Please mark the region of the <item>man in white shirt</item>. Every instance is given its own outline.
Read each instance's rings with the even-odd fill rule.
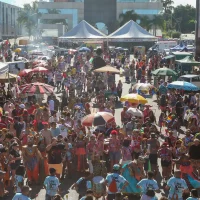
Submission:
[[[66,125],[68,124],[65,124],[65,119],[63,118],[61,118],[60,122],[61,120],[61,124],[58,124],[58,128],[60,129],[60,133],[63,137],[64,138],[68,136],[68,129],[71,128]]]
[[[49,109],[51,113],[52,116],[54,112],[54,100],[51,98],[48,103],[49,105]]]

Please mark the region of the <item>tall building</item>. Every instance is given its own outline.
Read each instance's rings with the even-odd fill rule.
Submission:
[[[13,38],[18,36],[22,34],[21,33],[22,29],[20,25],[18,25],[17,21],[18,15],[18,11],[22,9],[21,8],[10,4],[5,3],[0,1],[0,39],[2,38],[4,39],[9,38]]]
[[[46,29],[44,30],[52,29],[57,30],[59,36],[63,35],[63,33],[77,25],[80,21],[84,19],[89,23],[94,26],[98,23],[104,24],[108,29],[109,33],[115,30],[117,25],[117,21],[121,13],[125,13],[130,10],[134,10],[137,14],[142,15],[146,15],[150,17],[158,14],[162,11],[163,7],[161,0],[51,0],[48,2],[39,2],[38,7],[39,5],[39,11],[42,15],[39,21],[39,25],[40,29]],[[58,23],[53,23],[51,22],[56,19]]]

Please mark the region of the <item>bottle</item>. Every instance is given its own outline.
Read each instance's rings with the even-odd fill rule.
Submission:
[[[68,200],[68,194],[66,194],[64,198],[64,200]]]

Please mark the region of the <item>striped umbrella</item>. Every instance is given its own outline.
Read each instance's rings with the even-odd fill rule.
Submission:
[[[24,93],[29,94],[48,94],[53,93],[53,91],[54,87],[50,86],[50,85],[38,82],[34,82],[36,83],[32,83],[23,85],[20,87],[21,93],[26,94]]]
[[[43,67],[39,66],[35,68],[31,71],[34,72],[47,72],[49,70]]]
[[[114,121],[114,117],[111,113],[105,112],[96,112],[98,113],[93,113],[88,115],[83,118],[81,122],[83,126],[98,126],[105,125],[107,123]]]

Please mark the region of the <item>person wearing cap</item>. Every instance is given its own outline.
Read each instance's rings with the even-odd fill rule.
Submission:
[[[127,180],[121,175],[120,174],[120,166],[118,164],[114,164],[116,165],[113,165],[113,173],[109,174],[107,174],[105,181],[104,185],[105,184],[108,188],[107,193],[108,193],[107,198],[107,200],[113,200],[118,192],[124,191],[124,190],[129,184]]]
[[[172,166],[172,151],[168,148],[169,146],[167,142],[164,142],[161,146],[158,152],[158,154],[161,159],[162,175],[163,180],[164,182],[171,176]]]
[[[126,124],[126,133],[127,135],[131,135],[134,128],[135,130],[136,127],[136,121],[137,121],[136,117],[132,117],[130,121]]]
[[[28,112],[25,105],[24,104],[20,104],[19,106],[19,110],[18,115],[22,117],[25,122],[28,122],[29,116]]]
[[[60,184],[59,180],[56,176],[56,169],[54,168],[49,168],[49,173],[50,175],[45,178],[44,183],[44,187],[46,190],[46,195],[45,200],[52,200],[53,197],[58,193],[59,193],[59,188]]]
[[[155,192],[159,192],[159,187],[157,182],[154,178],[154,172],[150,171],[148,171],[147,176],[147,178],[144,178],[137,183],[137,187],[140,188],[141,188],[141,194],[142,192],[141,200],[155,200],[157,199],[155,195]]]
[[[187,184],[185,180],[181,178],[181,172],[180,170],[176,170],[174,173],[174,176],[169,179],[167,183],[167,186],[165,188],[166,190],[170,190],[169,191],[168,199],[171,200],[175,199],[182,200],[183,198],[182,199],[183,192],[189,192]]]
[[[31,190],[29,187],[30,186],[23,186],[21,190],[21,193],[16,193],[14,197],[13,196],[12,200],[20,200],[18,199],[23,200],[32,200],[29,198],[29,194]]]

